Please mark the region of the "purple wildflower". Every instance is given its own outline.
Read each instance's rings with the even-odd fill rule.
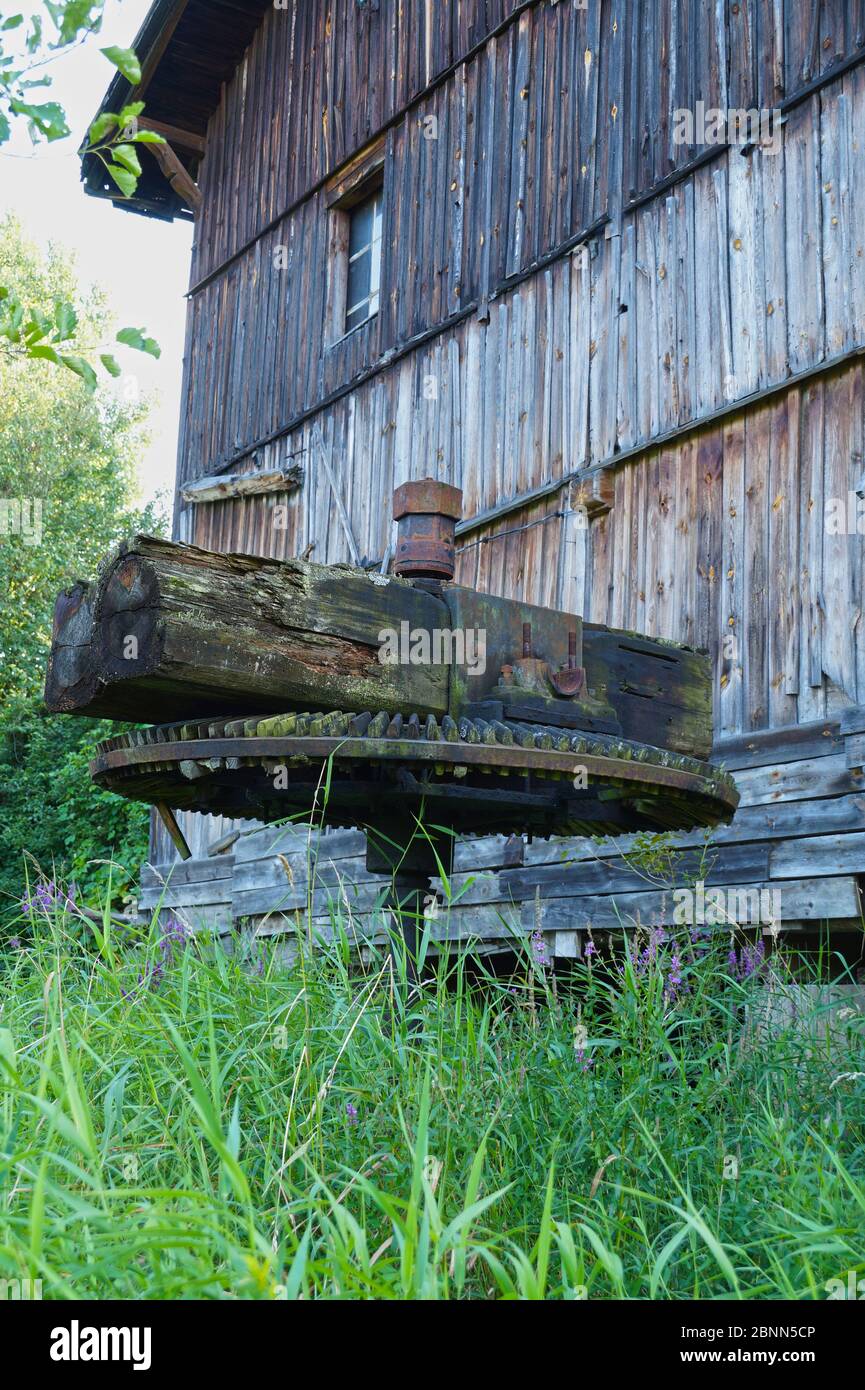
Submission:
[[[732,977],[741,980],[748,978],[760,972],[764,963],[765,955],[765,943],[761,937],[752,949],[746,944],[742,947],[740,956],[738,958],[735,947],[731,948],[728,957],[729,970]]]
[[[159,942],[158,947],[164,964],[172,964],[176,951],[182,952],[188,944],[191,934],[188,928],[178,919],[170,914],[163,923],[163,934]]]
[[[590,939],[587,943],[585,949],[585,955],[589,958],[596,954],[596,947],[593,941]]]
[[[753,949],[747,946],[743,947],[742,956],[742,978],[746,978],[758,972],[762,966],[765,953],[765,944],[761,938]]]
[[[181,954],[191,940],[192,934],[188,927],[172,915],[168,915],[163,922],[163,932],[157,944],[156,956],[152,962],[145,964],[139,972],[137,984],[137,991],[146,989],[156,990],[162,982],[167,969],[173,965],[177,954]],[[123,998],[128,999],[134,996],[136,991],[123,991]]]
[[[68,892],[62,889],[52,880],[40,882],[37,886],[34,895],[29,899],[25,896],[21,901],[21,910],[26,915],[33,915],[40,910],[47,914],[53,909],[57,908],[63,910],[76,908],[74,884]]]
[[[670,970],[667,978],[665,990],[666,999],[670,1003],[675,1002],[680,987],[682,983],[681,964],[678,954],[675,950],[670,961]]]
[[[547,948],[542,934],[539,930],[535,930],[532,934],[531,939],[531,950],[534,961],[539,967],[544,968],[549,964],[549,959],[547,955]]]
[[[351,1125],[356,1125],[358,1121],[358,1110],[351,1101],[346,1101],[345,1107],[345,1111],[348,1122]]]

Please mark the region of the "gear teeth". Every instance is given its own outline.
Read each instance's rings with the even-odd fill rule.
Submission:
[[[636,783],[617,775],[612,767],[594,789],[598,800],[612,804],[623,800],[655,824],[673,827],[715,823],[715,798],[729,799],[736,783],[724,770],[680,753],[607,734],[518,720],[422,715],[414,712],[282,712],[270,716],[213,718],[135,729],[99,742],[95,751],[103,756],[116,750],[129,753],[129,762],[97,778],[127,795],[126,784],[138,776],[147,792],[153,788],[159,748],[172,743],[268,736],[287,740],[283,755],[265,760],[246,752],[210,758],[199,756],[176,766],[187,787],[195,785],[195,809],[219,808],[222,791],[210,773],[248,768],[306,767],[319,756],[309,756],[291,743],[308,735],[337,741],[344,737],[394,740],[390,751],[410,765],[420,760],[421,749],[413,757],[409,740],[424,740],[426,752],[439,742],[474,747],[473,756],[483,758],[482,745],[515,748],[514,766],[496,766],[466,761],[425,764],[437,777],[446,780],[478,776],[477,797],[482,801],[483,787],[510,775],[541,792],[541,782],[569,780],[571,773],[551,765],[584,755],[640,765]],[[557,790],[550,797],[550,815],[562,813],[557,834],[595,835],[615,832],[619,827],[612,821],[581,822],[576,804],[569,808]],[[653,785],[652,768],[670,768],[703,778],[705,794],[690,793],[689,815],[680,803],[684,792]],[[551,752],[552,757],[536,759],[539,768],[520,766],[519,749]],[[236,795],[246,796],[252,809],[261,809],[260,791],[240,788]],[[254,815],[238,807],[236,798],[232,803],[233,815]],[[270,813],[281,808],[274,798],[265,807]],[[570,808],[578,814],[573,820],[565,819]],[[371,763],[378,761],[369,749]]]
[[[312,721],[310,732],[313,736],[338,737],[346,732],[349,720],[349,716],[339,711],[334,711]]]
[[[370,738],[381,738],[385,736],[388,725],[390,721],[390,715],[385,711],[380,711],[371,720],[366,731],[365,737]]]
[[[284,714],[259,720],[254,731],[258,736],[267,737],[285,737],[296,735],[299,722],[304,717],[296,714]]]

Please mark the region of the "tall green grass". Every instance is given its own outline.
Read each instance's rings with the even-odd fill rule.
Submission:
[[[508,979],[468,977],[465,954],[438,959],[420,995],[405,1006],[387,952],[360,966],[343,942],[301,951],[291,967],[260,940],[230,956],[214,943],[168,941],[156,922],[137,941],[119,940],[109,920],[85,930],[69,906],[39,910],[29,934],[0,961],[0,1279],[41,1279],[43,1297],[676,1299],[825,1298],[827,1281],[865,1272],[865,1091],[862,1013],[818,1002],[775,1008],[788,986],[784,952],[748,979],[733,978],[726,958],[730,940],[662,947],[623,963],[605,946],[566,983],[525,950]]]

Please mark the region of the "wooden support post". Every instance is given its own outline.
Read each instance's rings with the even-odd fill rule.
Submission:
[[[188,860],[192,857],[192,853],[185,838],[173,811],[163,802],[157,802],[155,808],[181,859]]]

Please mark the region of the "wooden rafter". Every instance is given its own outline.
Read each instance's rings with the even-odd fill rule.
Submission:
[[[138,120],[139,128],[160,134],[174,147],[193,152],[202,157],[206,150],[206,137],[170,124],[143,115]]]
[[[202,196],[198,186],[169,143],[149,145],[149,147],[163,173],[172,188],[193,212],[198,213],[202,203]]]

